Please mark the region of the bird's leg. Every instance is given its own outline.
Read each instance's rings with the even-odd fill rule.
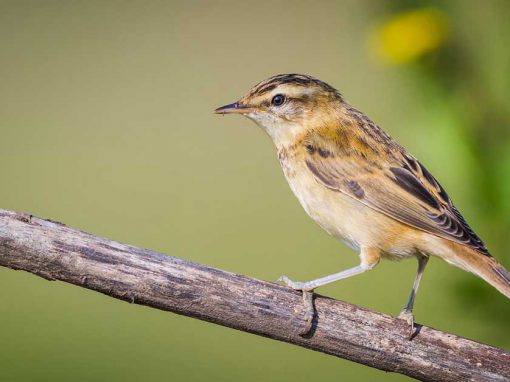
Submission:
[[[334,274],[333,274],[320,278],[305,282],[292,281],[288,277],[283,275],[279,277],[277,281],[281,281],[287,286],[291,288],[296,290],[300,290],[304,292],[312,292],[315,288],[343,279],[362,273],[372,268],[365,265],[361,264],[357,266]]]
[[[380,262],[380,251],[375,248],[362,248],[360,255],[360,265],[331,275],[305,282],[296,282],[291,280],[286,276],[282,276],[277,280],[282,282],[289,287],[296,290],[307,291],[312,291],[316,288],[343,279],[362,273],[375,267]]]
[[[413,286],[409,299],[404,309],[400,313],[398,317],[406,321],[410,327],[409,338],[410,340],[413,334],[414,328],[414,316],[412,312],[414,304],[415,297],[420,283],[421,278],[427,264],[429,257],[421,254],[417,256],[418,262],[418,267]]]
[[[290,280],[287,276],[280,276],[277,281],[281,281],[287,286],[293,289],[303,291],[303,300],[306,311],[307,324],[306,331],[304,331],[300,334],[306,334],[311,328],[312,320],[315,313],[312,300],[313,290],[318,287],[343,279],[359,274],[371,269],[377,265],[380,259],[380,250],[373,248],[362,248],[360,255],[360,265],[331,275],[305,282],[298,282]]]

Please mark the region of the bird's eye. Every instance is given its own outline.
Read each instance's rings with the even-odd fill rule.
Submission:
[[[274,96],[271,101],[272,105],[278,106],[282,105],[285,101],[285,96],[281,94],[278,94]]]

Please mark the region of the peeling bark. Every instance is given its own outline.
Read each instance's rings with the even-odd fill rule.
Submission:
[[[408,326],[403,321],[347,303],[316,295],[314,301],[316,312],[311,332],[304,336],[298,335],[306,323],[301,293],[276,284],[250,278],[102,238],[67,227],[63,224],[0,209],[0,265],[14,269],[27,271],[49,280],[59,280],[100,292],[115,298],[191,317],[286,342],[346,359],[379,369],[403,374],[424,381],[510,381],[510,353],[454,335],[419,325],[417,334],[410,342],[407,338]]]

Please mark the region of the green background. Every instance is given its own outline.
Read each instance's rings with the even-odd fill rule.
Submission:
[[[284,180],[270,140],[247,118],[213,116],[212,109],[236,100],[254,84],[274,74],[293,72],[311,74],[334,86],[411,151],[433,172],[497,259],[510,267],[510,252],[507,241],[510,224],[510,109],[507,102],[510,83],[510,3],[505,1],[462,1],[436,2],[449,24],[448,39],[432,52],[403,65],[387,65],[371,53],[370,42],[374,29],[408,9],[428,7],[432,2],[377,1],[216,1],[16,1],[0,1],[0,208],[22,211],[57,220],[88,232],[264,280],[274,280],[281,274],[304,281],[356,265],[357,255],[327,235],[306,216]],[[406,379],[333,357],[180,316],[130,304],[60,282],[49,282],[26,273],[0,268],[0,380],[105,381],[167,380],[225,381],[394,380]],[[414,311],[420,323],[510,350],[510,302],[482,280],[433,258],[425,274]],[[398,263],[384,262],[371,272],[322,288],[320,293],[394,315],[404,306],[414,277],[415,261]]]

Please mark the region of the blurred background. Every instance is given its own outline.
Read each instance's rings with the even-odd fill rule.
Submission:
[[[325,233],[306,216],[284,180],[271,141],[247,118],[213,116],[212,109],[234,101],[256,83],[274,74],[293,72],[311,74],[338,88],[354,106],[362,110],[417,156],[440,181],[469,222],[501,262],[510,268],[510,249],[507,242],[510,225],[510,114],[508,99],[510,84],[510,3],[506,1],[299,1],[290,3],[283,1],[4,1],[0,1],[0,177],[0,208],[26,212],[56,220],[92,233],[260,279],[274,280],[281,274],[303,281],[357,265],[357,255]],[[187,380],[255,381],[364,380],[394,381],[407,379],[311,351],[180,316],[130,304],[60,282],[49,282],[23,272],[0,269],[0,381],[88,381]],[[510,302],[482,280],[433,258],[424,277],[415,309],[417,322],[510,350]],[[384,262],[371,272],[322,288],[320,293],[396,316],[405,303],[417,268],[414,260],[400,263]]]

